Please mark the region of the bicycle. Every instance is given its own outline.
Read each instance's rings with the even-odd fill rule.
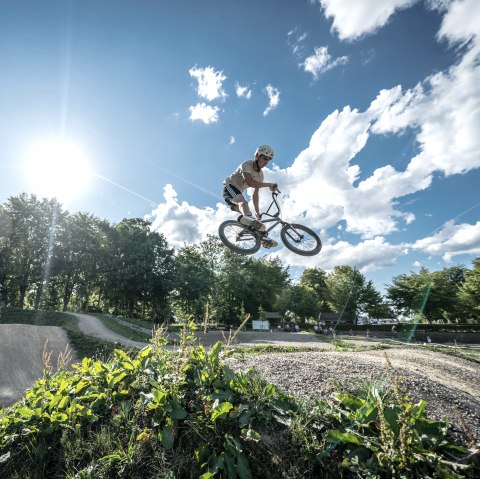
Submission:
[[[219,229],[219,236],[224,245],[233,251],[245,255],[250,255],[256,253],[260,248],[262,243],[262,239],[266,237],[271,230],[281,223],[280,237],[283,243],[290,251],[303,256],[313,256],[319,253],[322,247],[322,243],[318,235],[308,227],[298,224],[289,223],[281,219],[281,210],[277,200],[279,190],[272,191],[272,202],[265,213],[261,214],[260,219],[263,224],[274,223],[264,231],[260,231],[253,227],[244,225],[240,223],[240,217],[236,220],[227,220],[220,224]],[[277,209],[275,214],[270,213],[273,207]]]

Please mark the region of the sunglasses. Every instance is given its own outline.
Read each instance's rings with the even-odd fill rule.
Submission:
[[[266,161],[267,162],[268,162],[272,159],[264,155],[260,155],[260,158]]]

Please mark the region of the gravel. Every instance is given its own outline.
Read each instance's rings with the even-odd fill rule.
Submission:
[[[409,396],[416,401],[423,399],[427,401],[427,417],[438,420],[448,419],[452,427],[452,433],[463,442],[471,445],[480,443],[480,364],[434,351],[414,348],[354,352],[311,352],[276,354],[249,356],[244,359],[228,359],[230,367],[238,371],[246,371],[252,367],[266,380],[277,386],[281,390],[297,397],[307,399],[324,398],[334,391],[338,391],[340,386],[349,391],[357,391],[364,381],[388,381],[390,376],[388,362],[393,367],[407,389]]]

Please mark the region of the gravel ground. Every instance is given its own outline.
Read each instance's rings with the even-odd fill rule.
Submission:
[[[266,380],[274,384],[282,390],[295,396],[310,399],[327,396],[341,385],[347,390],[352,391],[358,389],[362,382],[371,380],[388,381],[388,370],[387,359],[401,378],[410,395],[416,402],[424,398],[427,402],[427,414],[430,418],[440,420],[447,418],[452,426],[452,433],[468,444],[480,443],[480,364],[429,350],[411,348],[356,352],[310,352],[251,356],[244,359],[229,359],[229,365],[238,371],[245,371],[252,367]]]

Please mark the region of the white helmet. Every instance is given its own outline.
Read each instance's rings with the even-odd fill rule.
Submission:
[[[263,155],[271,159],[274,157],[274,151],[270,146],[266,145],[262,145],[258,147],[255,152],[255,156],[258,155]]]

